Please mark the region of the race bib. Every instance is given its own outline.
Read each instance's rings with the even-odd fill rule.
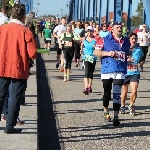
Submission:
[[[115,51],[115,56],[113,57],[117,60],[123,61],[124,63],[125,59],[125,52],[121,51]]]
[[[137,71],[138,69],[138,65],[136,64],[129,64],[127,68],[129,72],[130,71]]]
[[[46,38],[46,40],[51,40],[51,38]]]
[[[103,49],[103,45],[100,45],[96,44],[95,49],[96,50],[102,50]]]
[[[72,47],[72,42],[66,41],[65,42],[64,46],[67,46]]]

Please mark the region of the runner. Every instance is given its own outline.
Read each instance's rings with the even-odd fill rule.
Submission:
[[[0,25],[2,25],[9,22],[9,20],[7,16],[8,8],[8,6],[2,6],[1,11],[3,12],[0,12]]]
[[[130,112],[130,114],[135,115],[135,109],[134,104],[137,96],[137,92],[140,76],[140,72],[138,68],[138,64],[141,62],[142,58],[142,50],[138,47],[136,47],[137,39],[137,35],[135,33],[131,33],[129,36],[130,43],[131,47],[130,51],[130,55],[134,60],[134,62],[132,62],[128,63],[128,67],[127,72],[122,89],[121,100],[121,106],[120,110],[121,114],[125,114],[125,102],[127,98],[128,89],[129,83],[131,87],[130,101],[130,104],[128,108]]]
[[[46,24],[44,17],[40,22],[40,30],[41,36],[42,38],[42,33],[45,27],[45,23]]]
[[[49,23],[51,26],[51,18],[47,19],[47,20],[45,24],[45,28],[48,28]]]
[[[59,41],[61,37],[62,34],[66,32],[66,19],[67,18],[63,17],[61,19],[61,25],[56,26],[53,32],[54,37],[58,38],[57,39],[56,45],[57,55],[57,59],[56,68],[58,68],[60,63],[60,58],[61,58],[61,67],[60,71],[63,71],[64,67],[63,69],[64,61],[63,55],[62,58],[61,57],[61,53],[62,55],[61,49],[59,47]]]
[[[127,72],[127,58],[130,47],[130,43],[128,39],[122,36],[122,26],[121,22],[114,22],[112,29],[113,34],[110,34],[104,38],[104,40],[103,51],[97,50],[94,51],[94,55],[95,55],[98,57],[102,57],[101,80],[102,79],[104,91],[103,99],[104,113],[104,119],[108,121],[111,121],[111,117],[110,117],[108,108],[109,104],[110,99],[111,101],[111,96],[112,84],[113,82],[113,105],[114,113],[113,126],[118,126],[120,123],[118,117],[119,112],[121,105],[121,101],[120,97],[121,93],[121,88],[124,81],[125,76]],[[128,57],[128,61],[131,61],[131,59],[132,58]]]
[[[73,52],[74,44],[74,40],[73,42],[74,36],[72,32],[72,25],[67,25],[66,29],[67,31],[63,34],[61,35],[60,42],[60,49],[62,49],[64,56],[64,82],[70,81],[69,80],[69,75],[71,67],[73,56],[74,50]]]
[[[47,24],[47,29],[46,27],[43,31],[43,35],[45,44],[44,48],[45,46],[45,49],[49,49],[50,50],[51,41],[51,37],[52,31],[50,24]]]
[[[138,39],[140,47],[143,53],[142,62],[141,61],[140,66],[141,70],[139,71],[143,71],[143,66],[145,62],[147,53],[148,53],[148,49],[150,40],[150,33],[148,32],[147,31],[146,26],[147,25],[143,24],[142,29],[142,31],[138,33]]]
[[[103,23],[102,26],[102,31],[101,29],[99,33],[101,38],[102,38],[106,37],[110,32],[107,30],[108,26],[107,28],[107,23]]]
[[[89,25],[89,23],[87,22],[85,22],[84,27],[85,29],[81,31],[80,35],[81,41],[84,41],[84,40],[87,36],[87,29]],[[81,56],[82,54],[82,65],[81,69],[84,70],[85,69],[84,60],[84,54],[82,52]],[[83,46],[83,42],[81,44],[81,48]]]
[[[92,88],[93,74],[95,67],[96,62],[96,58],[93,54],[93,51],[96,49],[94,48],[96,44],[95,38],[94,40],[93,35],[94,30],[90,25],[87,29],[87,36],[83,42],[81,49],[81,52],[83,52],[85,57],[84,59],[85,69],[85,76],[84,80],[85,88],[83,92],[85,95],[89,95],[87,94],[92,93]]]
[[[74,40],[75,38],[74,48],[75,54],[74,55],[75,63],[75,67],[76,67],[80,66],[79,62],[80,58],[80,48],[81,44],[80,39],[80,34],[83,29],[82,30],[80,21],[78,21],[75,29],[74,30]]]

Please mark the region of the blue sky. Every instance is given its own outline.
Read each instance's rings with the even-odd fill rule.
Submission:
[[[48,14],[55,15],[59,14],[60,17],[60,15],[61,9],[65,9],[63,11],[65,15],[68,11],[68,9],[64,6],[70,1],[68,0],[34,0],[34,2],[38,2],[41,4],[38,6],[38,15]],[[133,15],[137,13],[135,13],[137,6],[137,5],[140,0],[133,0],[132,9],[132,13]],[[102,3],[103,3],[102,16],[105,16],[106,2],[106,0],[103,0]],[[126,12],[127,12],[128,2],[128,0],[124,0],[124,6],[123,11]],[[113,0],[109,0],[111,1],[110,6],[110,11],[113,11]],[[35,9],[36,11],[37,7],[34,3],[34,11]]]

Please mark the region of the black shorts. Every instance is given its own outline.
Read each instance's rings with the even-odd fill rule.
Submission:
[[[62,50],[59,48],[59,44],[57,43],[56,42],[56,47],[57,55],[61,55],[62,54]]]
[[[140,74],[136,74],[134,75],[128,75],[125,77],[123,85],[131,84],[129,83],[131,82],[138,82],[139,84]]]
[[[44,39],[44,42],[45,44],[50,43],[51,45],[51,40],[48,40]]]

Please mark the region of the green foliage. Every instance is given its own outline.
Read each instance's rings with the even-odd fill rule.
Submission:
[[[134,16],[132,16],[132,26],[138,26],[143,23],[143,12],[144,8],[142,0],[140,0],[140,1],[138,4],[136,12],[138,14]]]

